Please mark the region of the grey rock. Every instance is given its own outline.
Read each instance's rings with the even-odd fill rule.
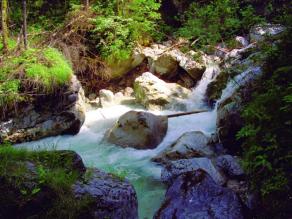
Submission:
[[[138,219],[138,204],[135,189],[128,182],[122,181],[118,178],[106,173],[102,172],[98,170],[94,170],[91,174],[90,179],[85,182],[78,182],[74,184],[72,188],[76,197],[76,198],[89,197],[93,199],[94,203],[89,210],[88,214],[92,217],[98,219],[102,218],[121,219]]]
[[[244,176],[244,172],[242,168],[239,163],[238,159],[233,156],[229,155],[221,155],[216,158],[216,163],[217,167],[221,169],[229,178],[243,178]]]
[[[211,159],[207,158],[193,158],[191,159],[183,159],[175,161],[170,162],[165,165],[162,171],[161,176],[162,181],[169,185],[180,175],[184,173],[192,171],[193,172],[194,172],[199,169],[201,169],[205,171],[212,177],[214,181],[220,185],[223,185],[226,181],[225,177],[222,175],[213,163]]]
[[[183,134],[176,142],[171,145],[164,151],[163,151],[158,155],[152,159],[153,161],[160,162],[166,160],[172,160],[185,159],[194,157],[198,157],[211,156],[214,154],[213,150],[208,144],[210,140],[205,134],[199,131],[194,131],[192,132],[188,132]]]
[[[100,101],[101,106],[104,107],[112,106],[114,103],[115,97],[112,91],[103,89],[99,91],[99,95]]]
[[[243,213],[243,207],[238,197],[232,190],[223,187],[215,183],[213,179],[203,170],[196,170],[198,171],[187,172],[176,178],[172,184],[167,190],[164,202],[160,208],[156,213],[154,217],[156,219],[167,219],[171,218],[182,219],[201,219],[205,218],[228,219],[240,219],[244,218]]]
[[[36,100],[34,104],[29,104],[25,107],[22,108],[18,114],[13,116],[9,121],[0,121],[0,135],[2,140],[10,141],[12,143],[17,143],[41,139],[41,138],[63,134],[71,134],[73,135],[78,133],[85,120],[84,97],[84,92],[79,82],[75,76],[73,76],[69,85],[68,86],[59,102],[56,102],[55,98],[45,96],[40,101]]]
[[[161,80],[148,71],[141,76],[136,79],[134,85],[134,89],[136,100],[148,109],[165,109],[173,107],[171,103],[177,104],[180,103],[184,99],[188,98],[191,93],[191,91],[177,84],[173,83],[167,83]]]
[[[158,146],[161,142],[165,136],[167,131],[168,125],[168,118],[164,116],[157,116],[150,113],[144,112],[130,111],[125,114],[121,116],[114,126],[109,131],[106,135],[107,140],[112,143],[125,147],[133,147],[139,149],[152,149]]]
[[[258,42],[263,41],[266,37],[271,36],[275,36],[281,33],[285,30],[285,27],[281,25],[277,24],[269,24],[269,23],[267,24],[257,25],[251,28],[249,36],[250,36],[251,43],[252,42]]]

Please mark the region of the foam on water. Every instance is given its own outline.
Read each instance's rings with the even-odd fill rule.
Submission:
[[[139,214],[140,218],[151,218],[160,205],[164,197],[165,187],[160,181],[161,167],[149,160],[178,139],[182,134],[192,131],[201,131],[210,136],[215,131],[216,125],[216,110],[208,112],[173,118],[169,119],[168,130],[167,134],[162,143],[156,149],[150,150],[138,150],[131,148],[123,148],[107,143],[103,138],[106,131],[114,124],[118,117],[130,110],[142,110],[140,108],[119,105],[107,108],[91,110],[86,113],[86,119],[84,124],[79,133],[74,136],[60,136],[47,138],[37,141],[17,145],[23,147],[31,149],[55,149],[59,150],[68,149],[76,151],[82,158],[86,166],[91,167],[96,167],[109,172],[125,175],[128,180],[134,185],[137,193],[139,205]],[[204,107],[203,101],[208,84],[215,78],[219,71],[218,66],[210,64],[203,76],[202,80],[193,91],[191,98],[187,102],[188,109],[198,109]],[[155,114],[170,114],[175,113],[174,111],[156,111]]]

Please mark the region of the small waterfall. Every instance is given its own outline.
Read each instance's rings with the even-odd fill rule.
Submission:
[[[236,76],[236,77],[229,81],[226,87],[222,92],[222,94],[216,105],[220,104],[222,102],[233,95],[237,90],[239,88],[249,83],[253,80],[258,76],[261,75],[262,71],[261,67],[257,66],[251,66],[240,74]]]
[[[220,69],[218,65],[212,58],[213,57],[207,57],[205,61],[207,66],[207,67],[201,79],[198,83],[197,85],[192,91],[191,97],[187,100],[187,110],[190,111],[203,108],[207,108],[207,107],[204,100],[205,100],[207,88],[210,83],[215,80],[219,73],[220,73]]]

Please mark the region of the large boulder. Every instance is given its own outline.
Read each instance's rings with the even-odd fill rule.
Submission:
[[[167,53],[165,53],[155,58],[157,59],[152,60],[151,67],[152,68],[150,68],[152,72],[155,72],[161,75],[167,75],[169,78],[175,75],[176,75],[178,66],[177,60],[174,57]]]
[[[199,80],[203,74],[206,68],[206,66],[203,58],[203,54],[192,52],[186,54],[182,52],[174,46],[172,45],[167,46],[158,44],[154,44],[150,47],[143,48],[143,54],[147,57],[151,72],[156,73],[167,78],[171,78],[178,74],[178,67],[180,67],[186,71],[191,77],[195,82]],[[194,58],[195,56],[198,57],[196,61]]]
[[[186,159],[196,157],[213,156],[214,152],[211,146],[208,145],[208,144],[210,140],[205,134],[200,131],[195,131],[191,132],[188,132],[182,135],[176,142],[171,145],[164,151],[163,151],[152,159],[153,161],[158,162],[163,162],[171,160]]]
[[[106,137],[108,141],[114,144],[124,147],[131,147],[139,149],[152,149],[158,146],[161,142],[165,136],[168,128],[168,118],[165,116],[157,116],[147,112],[130,111],[125,114],[121,116],[114,126],[108,132]]]
[[[203,170],[199,170],[191,172],[187,172],[179,176],[167,190],[164,202],[160,208],[156,213],[154,217],[156,219],[167,219],[171,218],[182,219],[191,218],[195,219],[198,218],[221,218],[240,219],[244,218],[243,213],[243,207],[238,197],[232,190],[223,187],[215,183],[213,179]]]
[[[28,141],[37,140],[41,138],[63,134],[71,134],[73,135],[78,133],[85,120],[84,93],[79,81],[73,76],[70,84],[66,90],[59,96],[42,96],[35,100],[36,101],[20,109],[19,113],[12,116],[6,121],[0,121],[0,139],[8,141],[12,143],[18,143]]]
[[[169,185],[173,183],[173,182],[178,176],[182,174],[190,171],[194,172],[199,169],[201,169],[207,172],[213,179],[217,184],[222,185],[226,182],[226,179],[224,175],[222,175],[220,171],[212,161],[211,159],[207,158],[193,158],[191,159],[183,159],[175,161],[168,162],[164,167],[161,174],[161,178],[163,182]]]
[[[128,59],[121,61],[117,61],[108,63],[107,65],[108,69],[106,69],[110,72],[111,78],[112,79],[120,78],[122,77],[130,71],[140,65],[144,61],[145,57],[145,56],[139,48],[135,48],[137,49],[134,49],[133,53]]]
[[[86,197],[94,200],[89,210],[86,215],[86,218],[94,218],[98,219],[103,218],[119,219],[123,218],[132,219],[138,219],[138,204],[137,200],[136,193],[132,185],[125,181],[121,181],[119,178],[95,169],[91,173],[90,179],[85,181],[80,181],[76,183],[72,186],[73,191],[76,198],[79,199]]]
[[[176,58],[179,63],[179,66],[187,72],[195,82],[199,81],[201,78],[206,69],[206,65],[204,59],[204,55],[202,54],[196,53],[192,51],[187,54],[185,54],[179,51],[180,50],[176,50],[172,52],[172,54],[177,57]],[[194,60],[193,56],[194,57],[200,57],[196,59],[198,60]]]
[[[191,93],[191,91],[177,84],[173,83],[167,83],[153,75],[152,73],[146,72],[141,76],[136,79],[134,85],[134,90],[135,96],[138,102],[139,102],[147,108],[150,109],[158,109],[156,108],[164,109],[170,107],[171,103],[178,103],[182,100],[188,98]]]

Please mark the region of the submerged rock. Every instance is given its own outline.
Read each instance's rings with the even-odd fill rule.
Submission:
[[[214,154],[213,150],[208,144],[210,140],[205,134],[199,131],[194,131],[192,132],[188,132],[182,135],[176,142],[171,145],[164,151],[152,159],[153,161],[158,162],[162,162],[170,160],[187,159],[187,158],[198,157],[211,156]]]
[[[78,80],[73,75],[69,87],[62,93],[63,97],[55,97],[47,96],[41,97],[34,102],[19,110],[21,111],[16,115],[15,115],[7,121],[0,121],[0,139],[8,141],[12,143],[17,143],[41,139],[41,138],[63,134],[77,134],[83,124],[85,119],[84,99],[84,92]]]
[[[165,116],[157,116],[147,112],[130,111],[125,114],[121,116],[114,126],[109,131],[106,135],[107,140],[112,143],[124,147],[131,147],[139,149],[152,149],[158,146],[161,142],[165,136],[167,131],[168,125],[168,118]]]
[[[125,181],[121,181],[119,178],[95,169],[91,174],[90,179],[85,182],[83,181],[75,183],[72,188],[76,198],[81,198],[86,197],[94,200],[89,210],[86,215],[87,217],[99,219],[101,218],[122,219],[120,218],[134,219],[138,219],[138,204],[137,200],[136,193],[132,185]]]
[[[136,79],[134,85],[134,91],[136,99],[139,102],[143,105],[148,109],[164,109],[170,107],[169,103],[179,103],[183,99],[188,98],[191,93],[191,91],[177,84],[173,83],[167,83],[161,80],[148,71],[141,76]]]
[[[221,174],[218,168],[213,163],[211,159],[207,158],[193,158],[191,159],[183,159],[175,161],[172,161],[166,164],[162,171],[161,176],[162,181],[168,184],[168,185],[172,184],[175,179],[180,175],[187,172],[194,172],[199,169],[201,169],[205,171],[212,177],[214,181],[220,185],[223,185],[226,181],[225,177]]]
[[[177,177],[168,189],[166,193],[165,199],[161,207],[154,216],[155,219],[165,219],[174,218],[178,219],[195,218],[218,218],[243,219],[243,208],[239,199],[235,193],[231,190],[223,187],[215,183],[213,179],[203,170],[198,170],[191,172],[187,172]]]

